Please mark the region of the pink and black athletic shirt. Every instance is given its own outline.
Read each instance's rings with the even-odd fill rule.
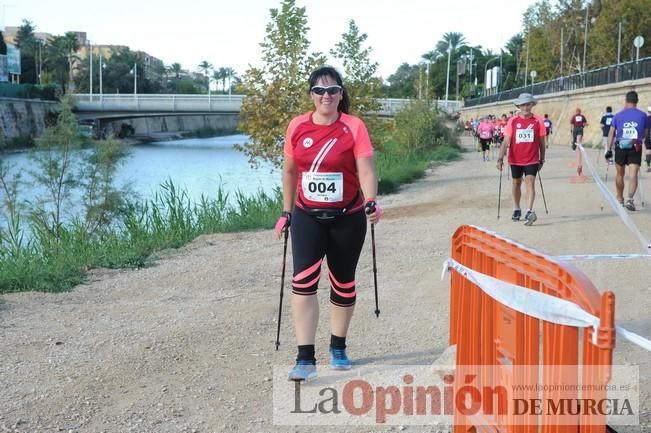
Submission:
[[[329,125],[320,125],[313,123],[311,111],[293,118],[288,127],[284,147],[284,154],[295,162],[298,172],[298,200],[296,204],[299,208],[322,209],[346,209],[347,213],[360,210],[363,206],[363,199],[359,193],[360,187],[355,160],[373,156],[373,150],[368,132],[362,120],[354,116],[342,113],[334,123]]]
[[[535,115],[529,118],[523,118],[518,115],[513,117],[508,120],[504,133],[505,137],[511,137],[511,141],[509,151],[509,165],[526,166],[540,163],[540,151],[541,141],[546,135],[546,129],[544,123],[544,119],[539,116]]]

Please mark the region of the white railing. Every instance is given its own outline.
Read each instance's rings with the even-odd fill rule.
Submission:
[[[235,113],[239,112],[244,95],[189,95],[167,94],[75,94],[77,110],[82,111],[155,112],[218,112]],[[379,100],[383,108],[376,114],[392,116],[410,103],[409,99],[387,98]],[[440,100],[435,103],[443,111],[450,113],[456,112],[460,107],[460,101],[444,101]]]

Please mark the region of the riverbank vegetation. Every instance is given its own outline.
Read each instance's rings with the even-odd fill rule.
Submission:
[[[196,204],[170,180],[166,181],[154,198],[138,202],[128,188],[117,189],[113,184],[115,170],[128,154],[128,147],[115,140],[93,141],[90,147],[82,147],[75,130],[75,121],[69,100],[64,100],[57,124],[38,140],[36,150],[30,157],[34,167],[30,174],[38,185],[27,185],[0,159],[0,245],[0,293],[33,290],[51,292],[68,290],[84,281],[89,270],[95,268],[136,268],[146,266],[155,261],[157,252],[186,244],[202,234],[271,228],[282,209],[282,196],[278,188],[271,195],[261,192],[251,197],[237,192],[232,198],[219,187],[215,197],[202,197]],[[423,104],[414,104],[383,129],[385,145],[376,152],[381,195],[392,192],[400,185],[420,177],[433,162],[455,160],[460,150],[456,145],[457,139],[438,114]],[[21,194],[24,188],[35,188],[42,192],[32,201],[23,200]],[[82,211],[77,215],[66,214],[66,209],[77,208],[80,201]]]

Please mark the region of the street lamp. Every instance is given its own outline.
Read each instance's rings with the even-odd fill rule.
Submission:
[[[531,92],[533,95],[533,88],[536,76],[537,76],[537,72],[536,70],[532,70],[530,73],[531,79],[532,79],[531,88]]]
[[[100,101],[102,101],[103,95],[103,83],[102,79],[103,75],[103,70],[106,66],[102,61],[103,58],[101,52],[99,54],[99,89]]]
[[[129,72],[132,73],[134,76],[134,92],[133,90],[134,96],[137,94],[137,62],[134,62],[134,66],[132,70]]]
[[[449,92],[449,80],[450,68],[451,54],[452,48],[451,43],[451,39],[449,40],[448,55],[447,71],[446,86],[446,92],[445,96],[446,106],[447,107],[448,98]]]
[[[92,103],[93,89],[93,69],[92,44],[90,40],[88,40],[89,58],[90,62],[89,73],[89,92],[90,100]]]

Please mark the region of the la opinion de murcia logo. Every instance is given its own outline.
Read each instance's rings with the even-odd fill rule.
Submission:
[[[312,146],[313,144],[313,139],[308,137],[303,140],[303,146],[306,148],[308,148]]]

